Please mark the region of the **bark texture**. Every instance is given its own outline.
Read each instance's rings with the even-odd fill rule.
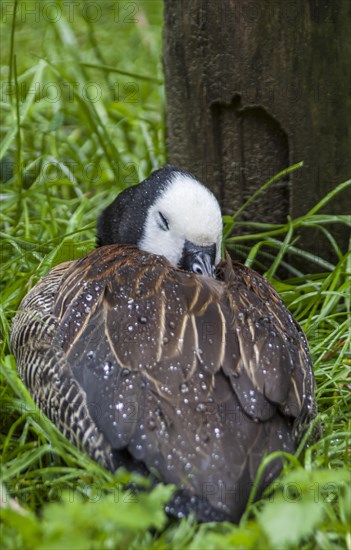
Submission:
[[[274,0],[165,0],[164,59],[167,105],[167,131],[169,161],[194,173],[214,191],[225,213],[234,213],[254,191],[276,173],[294,163],[304,160],[304,167],[272,187],[245,211],[241,219],[270,222],[285,223],[288,215],[295,217],[303,214],[328,192],[351,175],[351,61],[351,2],[347,0],[296,0],[292,1]],[[309,232],[303,238],[306,247],[325,258],[332,254],[326,242]],[[344,193],[327,206],[327,210],[334,213],[351,213]],[[343,249],[347,247],[348,235],[334,227]]]

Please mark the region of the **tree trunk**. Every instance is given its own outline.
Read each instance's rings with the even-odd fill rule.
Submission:
[[[266,181],[279,171],[299,161],[304,161],[303,168],[291,174],[278,184],[273,185],[250,206],[240,218],[263,222],[286,223],[288,214],[294,217],[304,214],[332,189],[351,175],[351,96],[351,2],[347,0],[249,0],[165,0],[164,59],[167,105],[167,137],[170,162],[194,173],[212,189],[221,203],[224,213],[233,213]],[[325,242],[308,231],[304,236],[304,246],[325,258]],[[344,194],[333,200],[327,210],[333,213],[351,213]],[[348,236],[341,232],[337,237],[346,249]]]

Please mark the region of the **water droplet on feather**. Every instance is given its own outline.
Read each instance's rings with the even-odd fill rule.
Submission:
[[[146,324],[148,320],[149,319],[145,316],[140,315],[138,319],[139,323],[144,324]]]

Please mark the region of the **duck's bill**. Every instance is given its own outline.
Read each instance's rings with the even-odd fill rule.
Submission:
[[[179,266],[183,269],[190,272],[211,277],[214,277],[215,271],[216,244],[205,246],[196,245],[188,241],[186,241],[184,246],[183,253]]]

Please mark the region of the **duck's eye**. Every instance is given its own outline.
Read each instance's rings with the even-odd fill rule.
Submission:
[[[158,212],[159,217],[158,220],[158,224],[161,229],[165,231],[168,231],[169,229],[169,225],[168,221],[165,217],[161,212]]]

